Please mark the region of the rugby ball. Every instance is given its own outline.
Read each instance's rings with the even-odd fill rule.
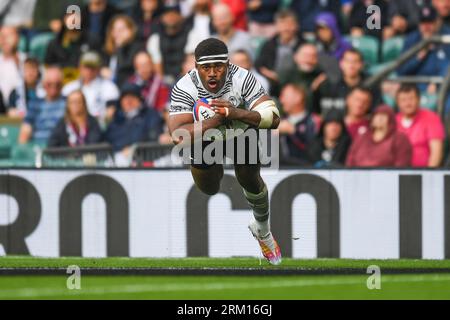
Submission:
[[[193,109],[193,113],[194,121],[198,122],[212,118],[215,114],[215,111],[212,110],[208,100],[204,98],[197,100],[195,104]]]

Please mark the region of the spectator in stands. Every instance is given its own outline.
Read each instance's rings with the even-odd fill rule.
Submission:
[[[105,44],[105,51],[109,58],[108,67],[102,70],[102,75],[106,78],[111,80],[121,87],[134,72],[133,61],[134,57],[142,48],[142,44],[136,41],[137,27],[131,18],[125,15],[116,15],[109,23]]]
[[[30,102],[32,102],[45,97],[45,92],[41,82],[39,61],[33,58],[27,58],[24,63],[24,79],[11,93],[9,97],[8,108],[8,116],[14,118],[22,118],[26,115]]]
[[[332,13],[325,12],[318,15],[315,20],[316,30],[317,43],[320,52],[323,52],[339,60],[343,57],[342,56],[346,50],[351,48],[351,45],[345,40],[343,38],[340,31],[335,17]]]
[[[141,43],[146,43],[148,39],[153,33],[157,32],[160,24],[160,16],[162,12],[163,2],[162,0],[138,0],[133,8],[132,15],[134,21],[135,21],[138,28],[137,34],[137,38]]]
[[[159,136],[162,132],[162,121],[161,117],[157,111],[153,109],[144,107],[141,95],[141,89],[139,86],[127,84],[121,89],[120,108],[115,114],[114,119],[109,125],[105,134],[106,140],[112,144],[113,148],[116,152],[116,164],[121,165],[128,165],[131,163],[132,151],[132,145],[139,142],[158,141]]]
[[[0,88],[3,98],[3,104],[8,105],[8,99],[11,93],[22,81],[22,74],[23,64],[26,58],[26,55],[18,51],[19,37],[18,30],[14,27],[3,26],[0,30],[0,68],[1,72],[0,81]]]
[[[313,104],[312,94],[318,87],[319,83],[318,83],[323,74],[318,62],[318,50],[313,44],[307,43],[300,46],[297,50],[294,56],[294,60],[296,65],[295,69],[280,74],[280,84],[283,86],[288,83],[292,83],[300,85],[306,89],[308,98],[306,102],[307,108],[310,112],[312,109],[312,102]]]
[[[326,0],[322,1],[312,0],[291,0],[290,6],[297,15],[301,25],[302,32],[307,33],[313,34],[315,30],[314,26],[316,17],[322,12],[332,12],[335,17],[340,17],[345,9],[348,13],[350,5],[352,0]],[[338,20],[339,29],[345,30],[343,21]]]
[[[279,0],[247,0],[247,8],[249,23],[248,22],[249,31],[250,35],[258,37],[271,38],[276,34],[277,30],[275,24],[275,14],[278,10],[280,6]]]
[[[213,35],[223,41],[227,46],[230,54],[231,54],[238,50],[245,50],[249,52],[254,59],[251,43],[251,39],[250,35],[246,32],[241,30],[236,29],[233,25],[234,18],[232,13],[229,7],[224,4],[220,3],[215,5],[212,10],[212,14],[213,24],[216,30],[217,34]]]
[[[129,13],[132,11],[132,7],[135,5],[136,1],[137,0],[107,0],[107,1],[118,9],[128,14]],[[173,0],[168,0],[171,1]]]
[[[64,114],[65,106],[65,101],[61,94],[61,91],[63,83],[63,75],[62,70],[58,67],[48,67],[44,75],[43,82],[43,86],[46,93],[45,98],[34,101],[30,101],[28,112],[20,129],[19,138],[19,143],[24,144],[29,142],[33,142],[42,144],[46,144],[53,129]]]
[[[389,2],[386,0],[355,0],[349,18],[349,27],[351,36],[356,37],[366,35],[372,36],[378,39],[382,40],[382,34],[388,23]],[[374,5],[379,8],[379,13],[370,11],[368,13],[368,8]],[[379,28],[373,28],[371,25],[375,23],[379,23]],[[394,0],[389,3],[395,2]],[[370,20],[371,24],[368,23]]]
[[[438,12],[439,18],[443,23],[445,25],[448,27],[450,26],[450,0],[432,0],[432,3],[435,8]]]
[[[63,19],[63,26],[60,33],[49,43],[44,60],[45,65],[57,65],[64,68],[65,78],[71,80],[75,79],[77,76],[77,69],[79,60],[82,54],[83,53],[89,50],[98,50],[100,49],[99,45],[89,41],[87,34],[83,33],[82,30],[74,29],[70,26],[72,20],[75,19],[75,13],[70,14],[66,14]]]
[[[181,70],[182,63],[184,58],[184,48],[186,47],[189,30],[186,26],[185,21],[180,12],[180,8],[177,6],[173,6],[165,9],[161,19],[161,27],[160,31],[152,35],[147,42],[147,50],[150,54],[152,58],[156,72],[162,76],[164,76],[164,81],[169,84],[174,83]]]
[[[106,0],[89,0],[87,4],[82,8],[81,17],[83,25],[83,32],[85,32],[90,42],[97,42],[101,43],[105,39],[107,27],[111,19],[116,15],[120,13],[120,11]]]
[[[135,74],[130,78],[128,82],[137,85],[141,88],[141,94],[144,101],[144,105],[149,108],[152,108],[161,113],[165,110],[169,99],[170,90],[163,82],[162,77],[154,71],[153,63],[150,55],[146,51],[141,51],[136,55],[134,60]]]
[[[232,55],[230,61],[234,64],[248,70],[252,72],[255,77],[267,92],[270,92],[270,85],[269,81],[256,70],[253,66],[252,60],[250,55],[247,51],[243,50],[238,50]]]
[[[82,91],[87,102],[87,107],[90,114],[96,118],[103,126],[107,121],[111,120],[115,109],[115,105],[120,95],[118,88],[111,80],[105,79],[100,76],[100,72],[102,65],[102,60],[100,54],[94,51],[83,53],[79,63],[79,70],[80,78],[65,85],[62,92],[63,96],[67,97],[73,92],[78,90]]]
[[[76,90],[69,94],[67,98],[65,113],[52,131],[48,143],[48,147],[76,147],[85,145],[98,143],[102,141],[102,132],[96,119],[89,114],[86,100],[82,91],[80,90]]]
[[[330,109],[337,109],[345,112],[345,101],[346,97],[352,88],[362,84],[365,77],[364,72],[364,63],[362,54],[355,49],[347,49],[344,53],[342,58],[339,63],[341,73],[337,81],[333,81],[333,79],[328,78],[320,84],[317,91],[315,91],[314,98],[314,113],[324,116]]]
[[[62,27],[61,14],[66,11],[69,6],[74,5],[81,7],[84,5],[84,0],[60,0],[56,1],[52,0],[37,0],[33,13],[33,23],[31,31],[31,36],[44,32],[50,31],[57,34],[61,31]]]
[[[394,1],[388,1],[388,17],[387,26],[383,28],[383,34],[384,40],[394,36],[402,36],[412,31],[417,28],[419,21],[419,14],[421,7],[428,1],[418,0],[398,0]]]
[[[384,105],[378,107],[374,112],[371,118],[369,130],[355,139],[350,149],[347,160],[346,165],[350,167],[409,167],[411,164],[412,148],[407,136],[403,133],[398,131],[396,121],[395,114],[391,107]]]
[[[220,0],[219,3],[222,3],[228,6],[230,9],[231,14],[233,18],[233,27],[239,30],[246,31],[247,29],[247,6],[246,1],[240,0]]]
[[[0,25],[10,26],[17,27],[28,27],[31,25],[33,12],[36,2],[36,0],[13,0],[11,1],[2,1],[0,4]]]
[[[196,46],[202,41],[208,38],[210,38],[213,33],[212,19],[210,13],[211,12],[212,0],[195,0],[193,11],[193,14],[187,19],[186,24],[189,26],[190,30],[184,52],[187,54],[194,53]]]
[[[306,92],[304,88],[295,84],[288,84],[281,90],[280,100],[285,117],[281,120],[278,128],[280,135],[280,147],[281,157],[280,161],[285,164],[293,164],[304,165],[308,163],[307,149],[314,138],[318,130],[318,119],[306,109]]]
[[[368,116],[372,102],[373,98],[371,91],[369,89],[359,86],[352,89],[347,96],[346,101],[346,112],[345,121],[347,129],[353,141],[359,136],[367,132],[369,127],[369,121]]]
[[[397,71],[399,75],[434,76],[446,76],[448,67],[450,60],[450,45],[433,44],[422,50],[415,56],[399,67]],[[419,30],[413,32],[408,35],[405,41],[403,52],[408,50],[421,41],[439,33],[445,33],[445,26],[440,29],[440,26],[436,10],[430,6],[424,6],[420,12],[420,17]],[[433,95],[436,91],[436,85],[432,83],[433,84],[421,84],[419,88],[421,92],[427,92]]]
[[[308,149],[308,157],[310,162],[313,166],[318,168],[331,167],[339,167],[344,166],[349,148],[351,144],[351,139],[346,129],[342,112],[331,109],[325,116],[320,128],[319,134],[312,142]]]
[[[268,79],[271,83],[275,85],[278,83],[280,74],[286,73],[294,68],[295,64],[293,58],[294,54],[300,45],[304,42],[302,38],[299,34],[299,30],[297,18],[294,12],[287,10],[282,10],[275,15],[275,23],[277,35],[270,39],[262,46],[261,51],[255,63],[257,70]]]
[[[431,111],[420,108],[420,94],[419,90],[415,85],[403,84],[399,89],[397,93],[396,100],[399,111],[396,118],[399,131],[405,133],[408,137],[413,149],[411,165],[414,167],[436,167],[440,166],[443,158],[443,147],[445,136],[445,131],[441,120],[438,115]]]

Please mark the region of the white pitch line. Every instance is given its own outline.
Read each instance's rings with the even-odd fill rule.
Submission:
[[[98,295],[128,293],[143,293],[187,291],[211,291],[230,290],[287,288],[292,287],[326,286],[347,285],[355,285],[359,284],[365,287],[366,283],[364,279],[306,279],[304,280],[289,280],[277,281],[275,280],[258,283],[248,282],[213,284],[157,284],[135,285],[113,286],[101,288],[93,288],[77,290],[42,288],[44,289],[28,288],[0,291],[0,299],[59,297],[68,297],[81,298],[85,295]],[[441,276],[437,275],[429,276],[420,276],[404,276],[401,278],[391,278],[391,276],[382,276],[382,284],[389,283],[430,282],[450,282],[450,275]]]

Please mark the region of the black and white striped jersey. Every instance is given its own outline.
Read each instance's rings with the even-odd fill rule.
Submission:
[[[203,98],[210,99],[224,99],[228,101],[235,107],[243,107],[250,110],[258,99],[267,94],[265,90],[252,73],[245,69],[232,64],[230,64],[224,86],[215,94],[210,92],[205,89],[199,77],[197,69],[194,69],[189,72],[177,82],[172,91],[169,111],[171,115],[187,113],[192,113],[194,104],[198,100]]]

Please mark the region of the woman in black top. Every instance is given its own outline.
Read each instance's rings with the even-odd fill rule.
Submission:
[[[151,34],[157,32],[160,24],[159,18],[162,12],[163,2],[162,0],[138,0],[133,8],[132,13],[132,17],[136,24],[138,28],[137,33],[137,40],[143,44],[147,41]]]
[[[133,61],[136,54],[144,48],[142,43],[136,41],[137,37],[137,27],[134,21],[129,17],[125,15],[116,15],[110,22],[107,32],[105,43],[105,52],[108,57],[108,67],[102,70],[102,75],[107,78],[113,81],[121,88],[134,73],[134,68]]]
[[[53,130],[48,142],[48,147],[74,147],[98,143],[102,141],[102,133],[99,125],[96,119],[88,113],[86,101],[82,91],[74,91],[68,96],[66,106],[65,116],[61,119]]]
[[[327,113],[321,126],[319,134],[313,141],[308,149],[308,156],[310,161],[313,166],[318,168],[325,167],[339,167],[344,166],[348,151],[351,144],[351,139],[346,129],[342,112],[335,109],[332,109]]]
[[[63,25],[62,29],[55,39],[50,42],[47,48],[44,63],[47,65],[58,65],[63,68],[69,68],[76,69],[78,66],[80,57],[84,52],[92,50],[99,51],[101,47],[89,41],[87,33],[86,33],[81,30],[71,28],[71,23],[76,22],[74,14],[66,14],[63,19]]]

